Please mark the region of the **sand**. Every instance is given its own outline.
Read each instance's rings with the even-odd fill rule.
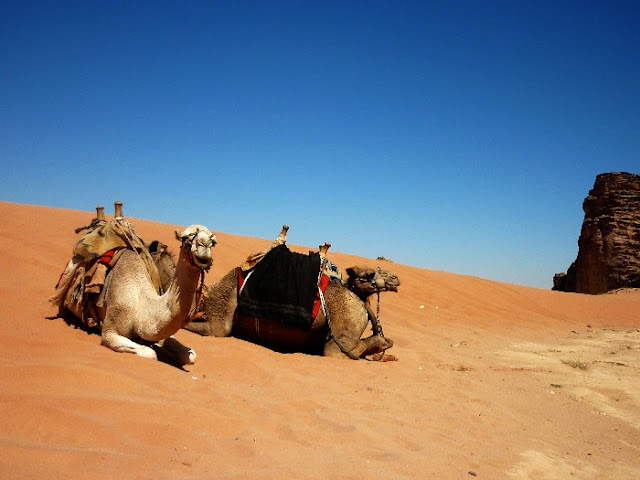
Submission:
[[[352,361],[297,354],[282,354],[233,338],[207,338],[181,330],[176,337],[197,351],[198,363],[183,370],[128,354],[117,354],[100,345],[100,337],[44,317],[57,313],[47,300],[69,256],[76,237],[74,229],[89,222],[93,213],[0,202],[0,479],[60,478],[221,479],[325,479],[406,478],[431,479],[640,479],[640,290],[595,296],[554,292],[330,252],[330,258],[343,268],[356,264],[379,265],[396,272],[402,281],[399,293],[383,293],[381,307],[384,331],[393,341],[397,362]],[[205,283],[213,283],[252,252],[262,249],[271,239],[248,238],[216,231],[216,225],[208,225],[218,236],[213,267]],[[173,226],[131,218],[143,239],[159,239],[177,251]],[[295,243],[295,225],[291,226],[289,241]],[[319,233],[318,244],[331,239]]]

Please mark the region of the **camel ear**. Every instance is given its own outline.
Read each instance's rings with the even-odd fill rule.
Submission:
[[[349,277],[355,277],[356,275],[354,268],[357,268],[355,267],[350,267],[346,269],[346,272]]]
[[[176,229],[175,232],[176,239],[179,241],[182,241],[182,232]]]

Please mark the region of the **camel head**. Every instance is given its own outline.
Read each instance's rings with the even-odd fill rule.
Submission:
[[[217,242],[215,235],[205,227],[201,225],[191,225],[182,232],[176,229],[176,236],[182,243],[182,248],[187,254],[189,259],[193,265],[202,270],[208,270],[212,264],[212,249]]]
[[[399,278],[392,272],[384,270],[379,267],[375,269],[365,266],[356,266],[345,269],[348,275],[347,284],[348,288],[361,297],[370,295],[377,292],[388,291],[397,291],[400,284]]]
[[[390,291],[397,292],[400,285],[400,281],[396,274],[392,272],[384,270],[379,266],[376,270],[375,280],[379,291]]]

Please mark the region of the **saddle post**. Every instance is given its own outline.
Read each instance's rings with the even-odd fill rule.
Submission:
[[[327,255],[328,250],[331,246],[331,243],[327,242],[324,242],[324,244],[319,246],[320,262],[320,267],[317,284],[320,285],[320,281],[325,268],[325,267],[327,260],[326,253]]]
[[[243,272],[251,270],[269,251],[278,246],[286,244],[286,239],[289,226],[283,225],[281,231],[274,241],[266,248],[260,252],[248,256],[244,263],[240,267]]]

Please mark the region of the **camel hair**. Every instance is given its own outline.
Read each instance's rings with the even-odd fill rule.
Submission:
[[[207,287],[203,304],[203,315],[184,327],[188,330],[206,336],[226,337],[230,335],[265,345],[279,351],[316,353],[331,356],[358,359],[371,355],[379,354],[392,347],[393,341],[383,336],[381,331],[365,339],[360,339],[369,322],[369,313],[362,299],[351,290],[335,282],[330,282],[324,294],[327,316],[321,308],[309,331],[284,327],[274,320],[257,327],[258,319],[243,319],[234,316],[238,302],[237,295],[239,268],[234,268],[215,284]],[[282,231],[270,247],[257,254],[250,256],[244,268],[256,263],[273,247],[286,243],[286,235],[288,227],[284,226]],[[330,244],[326,243],[320,247],[320,256],[324,259]],[[393,282],[387,290],[397,290],[397,286]],[[389,278],[398,278],[391,274]],[[382,278],[375,278],[380,283]]]

